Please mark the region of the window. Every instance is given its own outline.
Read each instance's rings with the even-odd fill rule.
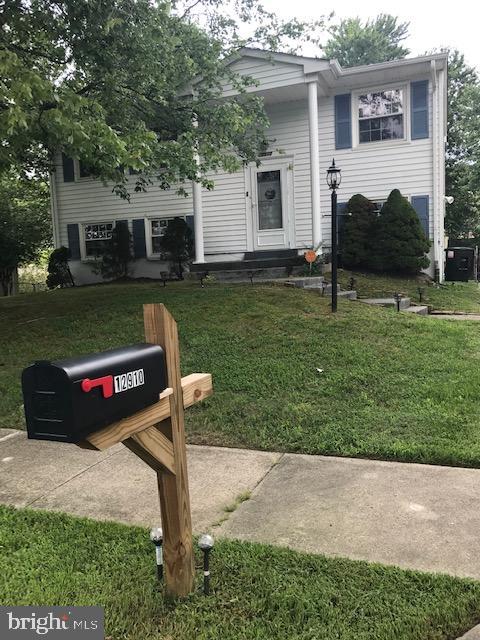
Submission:
[[[163,259],[167,259],[167,257],[163,252],[161,248],[161,239],[171,221],[176,218],[161,218],[157,219],[152,219],[148,221],[151,241],[151,251],[150,255]],[[182,216],[177,216],[184,220],[186,219]]]
[[[375,212],[378,216],[380,213],[382,208],[386,201],[387,200],[374,200],[373,202],[375,206]]]
[[[258,219],[258,230],[283,229],[283,219],[281,189],[281,174],[280,170],[273,170],[271,171],[257,171],[257,178]]]
[[[388,90],[362,94],[358,96],[359,138],[359,143],[366,143],[387,140],[395,140],[404,138],[404,124],[403,91],[399,89]]]
[[[84,225],[85,255],[87,257],[97,257],[103,253],[105,248],[111,239],[114,226],[113,222],[109,223],[102,223],[88,224]]]
[[[88,164],[83,161],[79,160],[78,162],[79,172],[79,177],[82,178],[88,178],[92,176],[93,172],[91,168]]]

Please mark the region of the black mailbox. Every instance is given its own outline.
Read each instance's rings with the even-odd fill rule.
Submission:
[[[122,418],[127,417],[158,401],[159,395],[167,386],[164,352],[160,346],[144,343],[86,356],[56,361],[40,361],[23,370],[22,383],[28,438],[75,442],[79,442],[92,433]]]

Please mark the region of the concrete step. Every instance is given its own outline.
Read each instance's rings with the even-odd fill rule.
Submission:
[[[337,298],[341,299],[356,300],[357,298],[357,292],[353,290],[349,290],[347,291],[338,291],[337,294]],[[322,292],[322,290],[321,289],[317,289],[321,296],[322,295],[331,298],[332,294],[331,288],[329,291]]]
[[[372,305],[397,308],[397,303],[394,298],[362,298],[361,302]],[[400,300],[400,309],[404,310],[410,307],[411,300],[407,297],[405,297]]]
[[[428,315],[428,306],[420,305],[415,305],[402,310],[403,311],[413,313],[419,315],[425,316]]]
[[[321,290],[326,293],[331,293],[332,289],[332,285],[330,283],[324,282],[320,282],[322,283],[312,283],[304,286],[303,288],[308,290],[317,289]],[[341,289],[340,285],[337,285],[337,291],[340,291]]]
[[[310,277],[299,277],[291,278],[285,282],[285,286],[293,286],[299,288],[316,288],[321,287],[324,281],[324,276],[312,276]]]

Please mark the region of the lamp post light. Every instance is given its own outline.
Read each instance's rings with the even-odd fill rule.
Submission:
[[[210,593],[210,582],[209,559],[210,552],[214,545],[214,540],[212,536],[208,534],[204,534],[198,539],[198,544],[204,555],[203,559],[204,581],[203,586],[204,590],[204,594],[207,595]]]
[[[155,544],[156,553],[157,575],[159,581],[162,581],[163,577],[163,550],[162,546],[163,542],[163,531],[161,527],[153,527],[150,532],[150,537],[151,541]]]
[[[340,187],[341,181],[341,170],[335,164],[334,158],[331,165],[327,170],[326,181],[328,186],[331,191],[331,243],[332,285],[332,303],[331,307],[333,312],[337,312],[337,301],[338,279],[337,275],[338,259],[337,234],[337,194],[336,190]]]

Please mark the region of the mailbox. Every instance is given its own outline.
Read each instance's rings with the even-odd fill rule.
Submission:
[[[29,438],[74,442],[79,442],[92,433],[116,421],[134,414],[140,410],[157,402],[160,394],[167,387],[164,351],[160,346],[144,343],[90,355],[57,361],[38,361],[23,371],[22,382],[27,429]]]

